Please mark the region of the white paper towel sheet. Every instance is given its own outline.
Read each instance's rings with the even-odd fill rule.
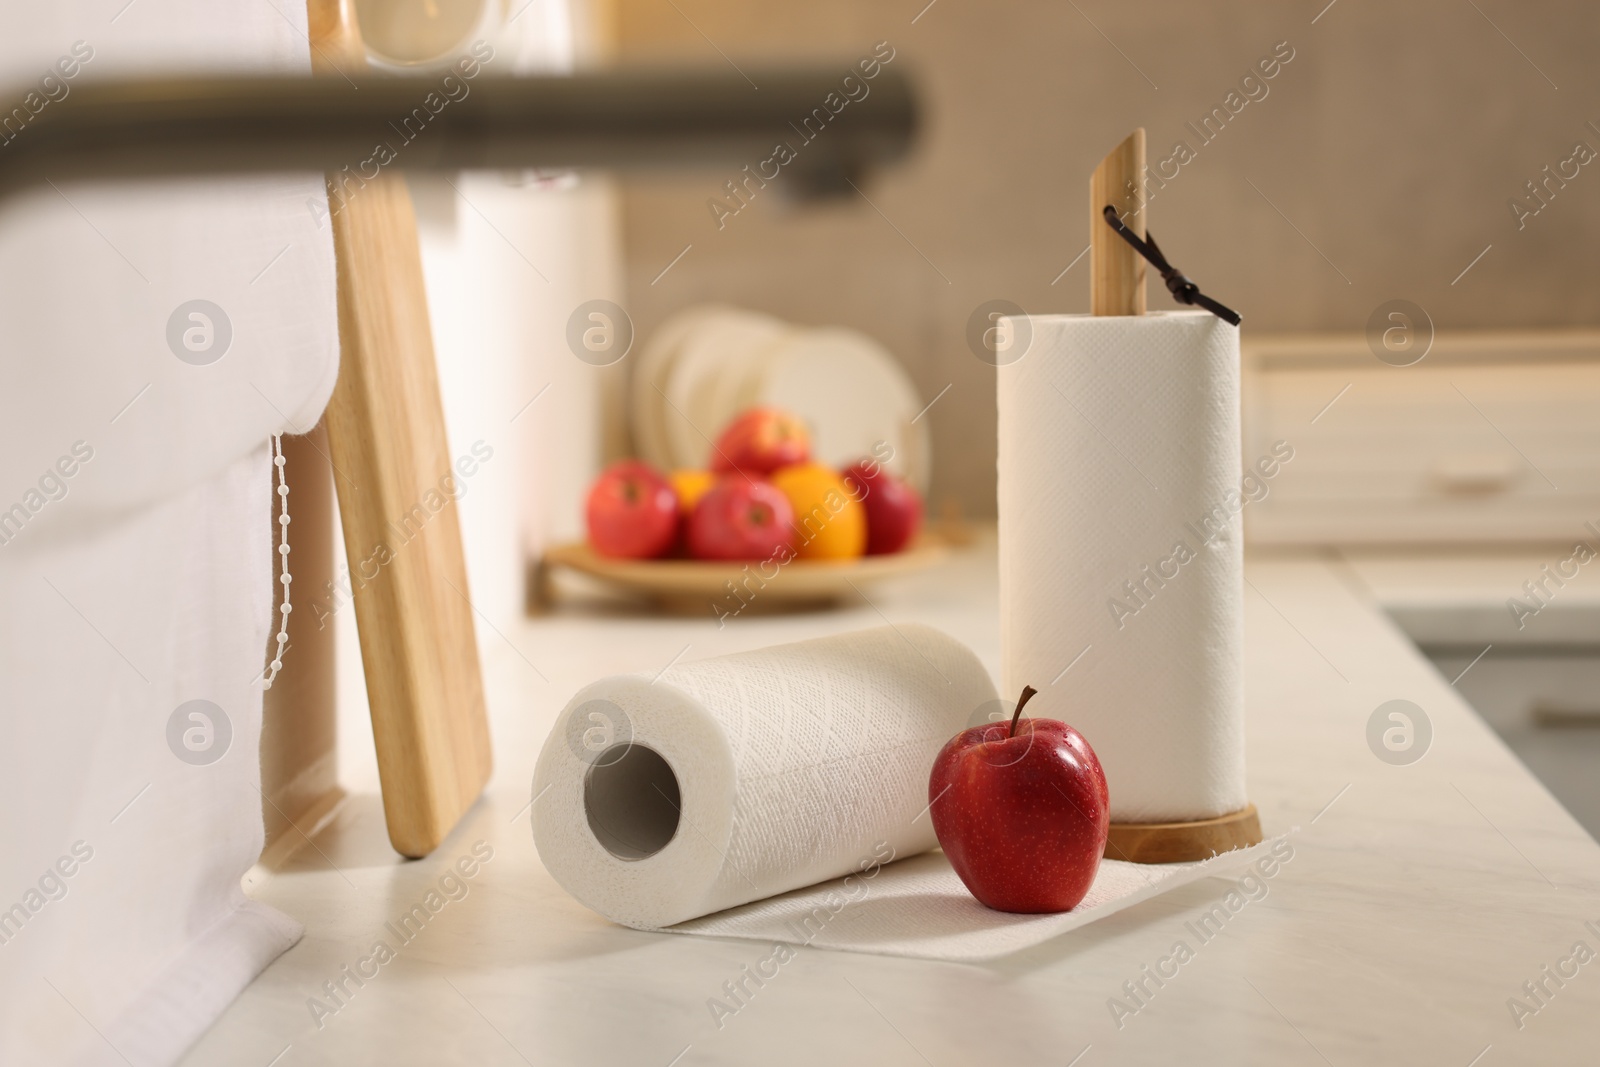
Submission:
[[[918,856],[800,890],[669,927],[670,932],[706,936],[729,937],[905,957],[959,961],[986,960],[1026,949],[1202,878],[1229,875],[1253,863],[1285,839],[1276,839],[1193,863],[1150,865],[1104,860],[1086,897],[1071,912],[1027,915],[998,912],[983,906],[968,892],[942,852]]]
[[[1094,748],[1108,776],[1112,822],[1187,821],[1223,815],[1246,806],[1242,696],[1242,556],[1238,331],[1205,311],[1183,311],[1133,317],[1029,316],[1008,321],[1025,354],[997,369],[999,438],[1000,596],[1004,692],[1012,700],[1024,684],[1039,688],[1029,713],[1064,720],[1080,730]]]
[[[589,685],[574,697],[542,749],[535,774],[533,831],[542,861],[555,879],[581,902],[613,921],[640,928],[658,928],[845,875],[884,859],[924,853],[937,845],[927,808],[928,775],[939,748],[997,695],[977,656],[955,640],[927,626],[906,623],[669,667],[654,680],[649,674],[614,676]]]

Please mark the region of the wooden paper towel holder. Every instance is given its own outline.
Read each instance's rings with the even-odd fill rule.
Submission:
[[[1111,823],[1103,857],[1137,863],[1158,864],[1193,861],[1259,843],[1263,838],[1256,807],[1248,803],[1244,809],[1214,818],[1189,822],[1157,823]]]
[[[1133,131],[1095,168],[1090,184],[1091,263],[1090,268],[1091,311],[1095,316],[1132,316],[1146,313],[1146,262],[1106,222],[1103,209],[1112,205],[1121,221],[1141,239],[1146,235],[1148,205],[1143,192],[1146,163],[1146,134],[1142,127]],[[1243,809],[1212,818],[1187,822],[1141,823],[1111,823],[1104,854],[1106,858],[1152,864],[1193,861],[1261,842],[1263,836],[1256,807],[1248,803]]]

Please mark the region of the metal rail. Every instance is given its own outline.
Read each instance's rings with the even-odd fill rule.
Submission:
[[[886,70],[865,85],[867,94],[832,111],[844,97],[837,70],[751,71],[757,90],[743,76],[677,71],[625,71],[556,77],[455,79],[447,87],[442,76],[341,76],[184,78],[87,82],[33,116],[0,112],[0,196],[42,181],[297,171],[327,172],[369,179],[384,169],[604,168],[625,170],[715,165],[749,166],[765,181],[777,170],[802,196],[849,189],[844,181],[906,154],[918,121],[912,89],[902,73]],[[778,144],[787,144],[791,158],[773,158]]]

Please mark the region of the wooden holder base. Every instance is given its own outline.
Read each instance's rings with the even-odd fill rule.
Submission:
[[[1239,811],[1214,818],[1190,822],[1162,823],[1114,823],[1110,825],[1104,858],[1138,863],[1157,864],[1194,861],[1208,858],[1214,855],[1259,843],[1263,838],[1257,811],[1252,803]]]

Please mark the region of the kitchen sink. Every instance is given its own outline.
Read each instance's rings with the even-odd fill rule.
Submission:
[[[1388,615],[1591,836],[1600,839],[1600,565],[1558,582],[1550,574],[1573,549],[1554,543],[1548,548],[1490,551],[1344,550],[1342,560]],[[1543,582],[1541,596],[1532,599],[1529,584]]]
[[[1457,679],[1454,687],[1592,836],[1600,839],[1600,646],[1496,646],[1478,658],[1484,647],[1421,645],[1422,649],[1446,680]]]

